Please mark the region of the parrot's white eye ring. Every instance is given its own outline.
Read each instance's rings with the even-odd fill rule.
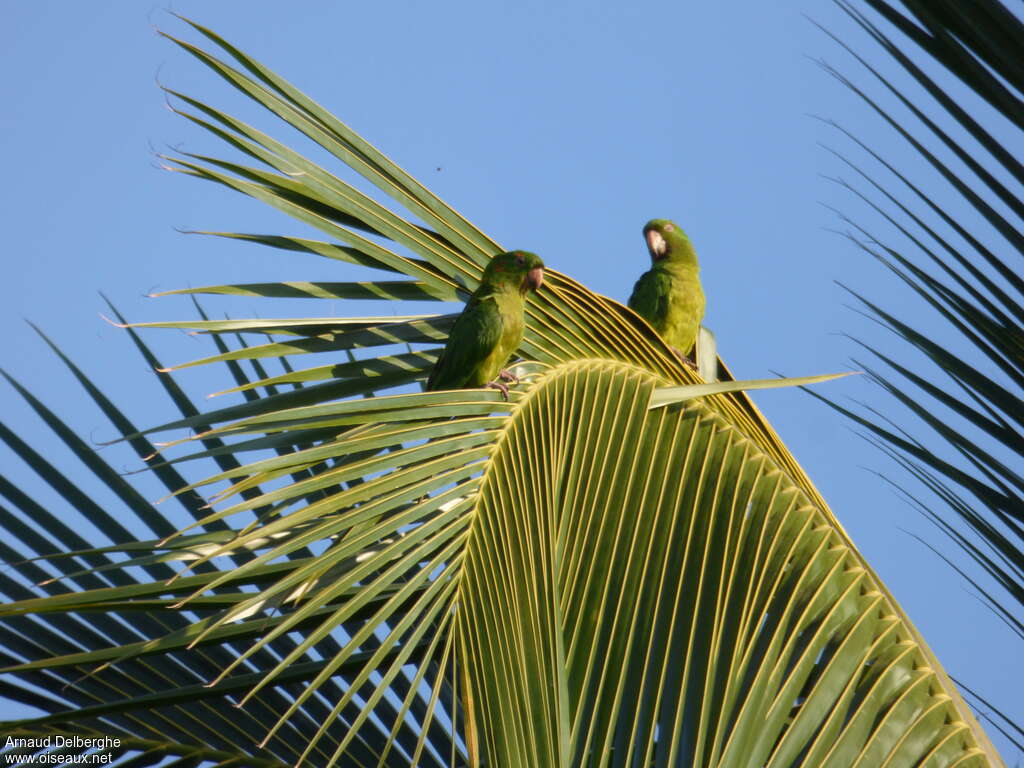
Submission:
[[[670,223],[664,226],[664,231],[669,232],[675,231],[674,230],[674,225]]]

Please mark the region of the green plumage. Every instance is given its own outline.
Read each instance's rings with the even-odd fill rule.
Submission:
[[[655,219],[645,224],[644,233],[652,261],[652,268],[638,278],[627,305],[648,321],[668,343],[685,355],[691,355],[705,310],[705,299],[699,276],[699,266],[694,248],[685,233],[670,220]]]
[[[426,384],[426,390],[437,390],[494,386],[505,391],[504,385],[492,384],[502,373],[502,369],[523,339],[525,302],[527,293],[541,286],[544,264],[535,254],[523,251],[514,251],[495,256],[485,270],[480,284],[455,322],[445,347]]]

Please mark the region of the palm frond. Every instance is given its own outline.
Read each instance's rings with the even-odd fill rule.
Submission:
[[[173,528],[54,417],[30,400],[71,449],[107,480],[149,533],[137,538],[18,437],[1,435],[85,517],[95,516],[106,541],[93,543],[7,485],[23,514],[3,518],[11,543],[0,542],[15,577],[0,576],[11,601],[0,608],[0,627],[14,650],[3,673],[37,687],[58,682],[66,692],[39,717],[16,724],[37,734],[74,726],[150,738],[166,721],[165,740],[231,753],[229,760],[317,766],[822,765],[1001,765],[998,756],[947,675],[851,542],[798,464],[743,390],[794,382],[735,382],[719,360],[720,383],[704,383],[634,312],[555,271],[527,305],[527,328],[508,401],[489,391],[417,392],[454,316],[194,320],[126,325],[178,407],[182,418],[141,429],[104,404],[121,435],[188,513],[187,523]],[[170,168],[227,186],[286,212],[331,240],[226,234],[287,253],[313,253],[406,275],[410,282],[220,286],[210,292],[320,297],[449,298],[475,288],[485,262],[501,248],[327,111],[211,31],[188,22],[225,56],[170,38],[236,88],[284,120],[402,206],[398,213],[248,124],[178,93],[178,110],[260,166],[190,154],[166,159]],[[184,365],[227,364],[243,401],[201,413],[137,336],[142,327],[189,329],[212,337],[218,353]],[[261,364],[276,357],[293,360],[273,376]],[[228,345],[255,333],[268,343]],[[301,354],[327,353],[305,368]]]

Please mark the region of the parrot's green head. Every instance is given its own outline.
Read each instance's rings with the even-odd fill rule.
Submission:
[[[644,226],[643,232],[652,262],[656,264],[664,260],[679,261],[692,261],[696,264],[696,253],[688,237],[682,229],[672,221],[664,219],[653,219]]]
[[[485,269],[481,282],[496,288],[511,288],[517,290],[522,294],[539,289],[543,282],[544,263],[536,254],[525,251],[511,251],[494,256]]]

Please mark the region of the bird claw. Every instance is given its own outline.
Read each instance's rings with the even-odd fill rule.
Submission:
[[[502,381],[509,382],[515,384],[519,384],[520,378],[516,375],[507,370],[503,370],[499,373],[499,377]]]
[[[506,402],[509,400],[508,391],[509,391],[508,386],[504,383],[500,381],[494,381],[487,384],[485,388],[495,389],[499,390],[502,394],[503,398]]]
[[[695,360],[689,356],[684,354],[678,349],[674,347],[670,347],[681,362],[687,367],[695,371],[700,370]]]

